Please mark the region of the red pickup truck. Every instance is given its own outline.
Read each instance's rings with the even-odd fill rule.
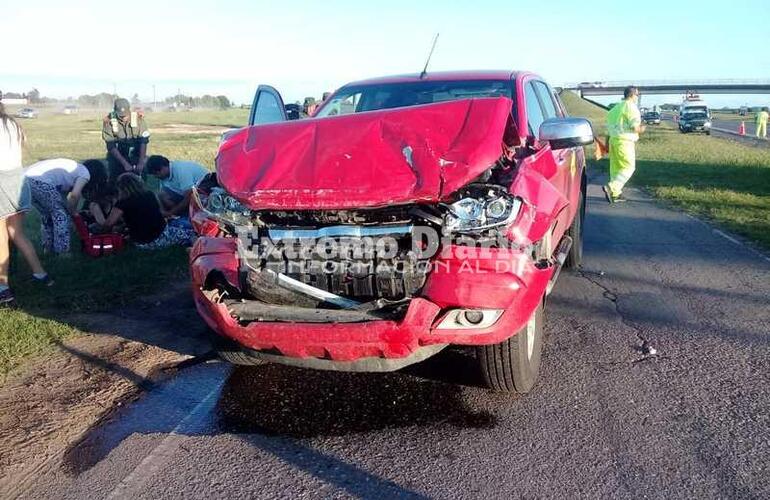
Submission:
[[[194,193],[190,216],[200,236],[190,255],[194,298],[199,314],[219,336],[218,349],[222,358],[236,364],[253,364],[264,360],[309,368],[354,371],[391,371],[425,359],[451,344],[476,346],[479,367],[491,389],[526,393],[533,388],[539,373],[546,299],[562,267],[576,268],[581,260],[586,181],[583,146],[594,141],[590,122],[568,116],[558,96],[544,80],[531,72],[454,72],[388,77],[351,83],[334,92],[308,120],[287,120],[282,98],[274,88],[260,85],[252,107],[249,126],[230,133],[218,149],[216,173],[203,180]]]

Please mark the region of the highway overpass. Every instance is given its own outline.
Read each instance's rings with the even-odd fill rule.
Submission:
[[[632,85],[637,86],[642,94],[770,94],[770,78],[768,79],[750,80],[746,79],[704,80],[700,81],[688,80],[653,80],[593,82],[587,82],[568,84],[562,87],[563,89],[577,91],[584,97],[595,96],[621,95],[625,87]]]

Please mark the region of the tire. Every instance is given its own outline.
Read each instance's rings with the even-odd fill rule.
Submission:
[[[526,325],[515,335],[503,342],[496,344],[477,347],[477,360],[487,387],[496,391],[526,394],[532,390],[538,379],[541,362],[541,355],[544,331],[544,304],[542,301]]]
[[[252,366],[265,364],[265,361],[241,350],[238,344],[226,338],[222,337],[212,330],[208,329],[209,340],[214,351],[222,360],[231,364],[236,365]]]
[[[572,245],[565,261],[564,268],[573,271],[579,269],[582,262],[583,246],[583,229],[585,217],[586,203],[586,179],[584,175],[581,182],[581,187],[578,211],[566,233],[572,238]]]

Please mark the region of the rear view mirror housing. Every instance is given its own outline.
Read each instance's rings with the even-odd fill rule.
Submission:
[[[591,124],[589,121],[583,118],[552,118],[545,121],[540,125],[538,138],[540,142],[548,142],[553,150],[557,150],[585,146],[594,143],[594,136]]]

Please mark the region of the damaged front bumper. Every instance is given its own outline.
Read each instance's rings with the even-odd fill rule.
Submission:
[[[386,371],[395,370],[427,358],[449,344],[478,345],[500,343],[522,328],[545,295],[558,264],[555,260],[535,260],[529,250],[454,247],[445,249],[430,261],[430,268],[417,295],[400,301],[382,301],[336,308],[317,308],[265,303],[244,297],[244,270],[249,267],[236,238],[201,236],[190,254],[193,292],[197,310],[211,328],[221,336],[232,341],[248,354],[271,361],[312,368],[353,371]],[[445,328],[446,318],[459,310],[498,311],[492,323],[479,323],[479,327]]]

